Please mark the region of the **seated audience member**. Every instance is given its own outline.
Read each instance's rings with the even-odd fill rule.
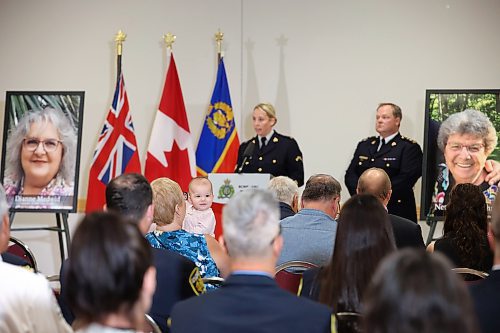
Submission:
[[[192,261],[173,251],[162,249],[152,248],[153,256],[157,282],[152,304],[149,314],[158,324],[164,333],[168,331],[167,323],[172,306],[178,301],[203,293],[205,289],[198,269]],[[107,209],[117,213],[137,224],[143,236],[147,233],[152,223],[154,209],[152,204],[153,196],[151,186],[145,177],[139,174],[131,173],[121,175],[113,179],[106,187],[106,201]]]
[[[383,205],[387,211],[387,206],[392,194],[391,182],[389,177],[383,169],[375,168],[370,168],[362,173],[358,181],[357,189],[356,190],[358,194],[370,194],[375,196]],[[392,227],[397,248],[412,247],[421,248],[425,247],[422,235],[421,227],[416,223],[408,219],[391,214],[389,216]]]
[[[331,312],[327,307],[295,296],[280,288],[273,279],[277,259],[283,244],[283,239],[280,233],[278,203],[271,193],[263,190],[249,190],[239,193],[231,199],[224,209],[223,216],[223,244],[230,258],[232,272],[220,289],[204,295],[177,303],[172,312],[172,332],[240,332],[329,332],[331,328]]]
[[[186,202],[180,187],[177,183],[167,178],[158,178],[151,183],[153,194],[153,201],[154,207],[153,222],[156,223],[156,230],[147,234],[146,238],[154,248],[168,249],[179,253],[194,262],[199,269],[202,277],[216,277],[220,276],[225,277],[228,270],[227,257],[220,245],[212,236],[191,233],[182,229],[182,225],[186,212]],[[207,285],[207,289],[212,289],[216,287],[211,285]]]
[[[183,229],[191,233],[207,234],[215,238],[215,231],[216,221],[214,213],[211,207],[214,198],[212,184],[208,178],[204,177],[197,177],[192,179],[189,185],[188,198],[188,202],[186,210],[186,215],[183,222]]]
[[[62,316],[53,293],[48,282],[44,276],[30,272],[23,268],[6,263],[0,258],[0,332],[17,333],[21,333],[28,332],[32,333],[61,332],[72,332],[71,328],[67,325]],[[3,187],[0,186],[0,253],[6,252],[8,245],[10,236],[9,209]]]
[[[117,214],[106,212],[100,212],[87,215],[78,226],[70,248],[71,258],[68,263],[67,278],[67,284],[72,287],[67,289],[68,301],[76,316],[75,327],[82,333],[105,332],[133,332],[144,323],[145,313],[149,310],[156,283],[156,271],[154,267],[151,248],[135,224],[124,220]]]
[[[451,270],[451,266],[448,260],[440,254],[430,254],[422,250],[412,249],[404,249],[391,255],[382,262],[367,290],[364,300],[364,332],[377,333],[391,333],[395,332],[414,333],[430,332],[449,333],[474,333],[478,331],[469,295],[463,282],[458,275]]]
[[[371,195],[354,195],[344,204],[340,214],[335,245],[332,258],[328,265],[319,269],[312,269],[304,272],[301,295],[318,301],[330,307],[334,313],[341,312],[361,312],[361,301],[365,291],[380,261],[388,254],[394,251],[395,247],[391,228],[387,212],[377,198]],[[359,332],[360,328],[356,323],[345,323],[339,322],[338,332]]]
[[[156,270],[156,288],[149,314],[159,326],[163,332],[168,332],[167,323],[172,306],[178,301],[204,292],[204,286],[197,268],[194,263],[178,253],[168,250],[152,248],[154,263]],[[151,226],[153,213],[152,198],[152,189],[145,177],[135,173],[127,173],[112,179],[106,187],[106,202],[107,210],[112,211],[120,215],[125,219],[137,225],[142,234],[145,235]],[[61,291],[60,304],[66,319],[69,323],[73,323],[73,315],[66,305],[66,290],[72,286],[66,286],[66,279],[64,270],[65,264],[61,274]]]
[[[500,303],[498,300],[500,297],[500,200],[496,200],[493,206],[491,225],[494,240],[492,245],[494,249],[494,265],[487,278],[472,285],[471,284],[470,290],[474,303],[477,316],[482,333],[498,333],[500,326]]]
[[[297,183],[290,178],[285,176],[279,176],[271,179],[269,183],[268,189],[275,194],[279,202],[280,210],[280,220],[293,215],[298,211],[298,187]]]
[[[464,184],[457,184],[453,189],[450,196],[450,200],[447,206],[443,230],[443,237],[429,244],[428,251],[439,251],[448,257],[456,267],[465,267],[487,272],[491,269],[493,261],[493,255],[488,243],[487,236],[487,205],[484,199],[484,195],[478,186],[466,183]]]
[[[283,219],[281,223],[284,241],[284,247],[278,262],[278,264],[293,260],[299,260],[308,262],[318,265],[327,265],[330,260],[334,246],[337,227],[337,221],[334,219],[339,211],[339,207],[341,187],[339,182],[329,175],[324,174],[312,175],[306,183],[305,188],[302,194],[302,208],[298,213],[293,216]]]

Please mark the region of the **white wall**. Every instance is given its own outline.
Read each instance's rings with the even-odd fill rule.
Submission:
[[[286,0],[118,0],[22,0],[0,0],[0,111],[4,112],[6,90],[86,90],[80,177],[80,198],[86,198],[89,165],[101,126],[110,104],[115,81],[115,59],[113,38],[119,28],[129,35],[124,45],[123,69],[141,157],[145,155],[149,134],[161,93],[167,62],[160,36],[169,31],[177,35],[174,50],[192,133],[197,141],[213,87],[216,71],[216,60],[214,34],[219,27],[225,34],[224,45],[226,68],[241,141],[253,135],[250,120],[251,108],[260,101],[275,102],[278,112],[277,130],[296,138],[304,152],[306,176],[320,172],[330,173],[341,181],[357,141],[374,133],[374,111],[380,101],[392,101],[401,106],[404,113],[401,132],[423,144],[424,89],[449,88],[498,88],[500,84],[500,44],[496,33],[500,30],[500,3],[495,0],[424,0],[418,1],[396,0],[312,0],[308,1]],[[59,263],[56,238],[43,233],[25,233],[17,233],[33,247],[43,271],[49,274],[57,272]],[[55,218],[38,214],[17,214],[14,225],[31,225]],[[78,215],[71,216],[72,229],[77,223]]]

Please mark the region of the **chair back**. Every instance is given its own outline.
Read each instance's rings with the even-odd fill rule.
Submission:
[[[162,332],[158,325],[152,318],[152,317],[147,314],[145,314],[145,319],[143,325],[139,331],[138,329],[139,332],[146,333],[162,333]]]
[[[461,267],[459,268],[453,268],[452,271],[453,271],[462,277],[465,281],[469,283],[471,282],[473,283],[479,280],[484,279],[489,276],[489,274],[485,272],[469,268]]]
[[[337,312],[335,315],[337,323],[338,332],[345,333],[362,333],[362,323],[363,317],[360,313],[356,312]]]
[[[224,278],[218,277],[205,277],[201,279],[205,285],[212,285],[216,287],[220,287],[224,282],[225,281]]]
[[[33,253],[25,243],[20,240],[16,238],[11,236],[10,238],[10,242],[8,247],[7,252],[20,258],[27,262],[30,267],[36,272],[38,272],[37,263]]]
[[[302,261],[290,261],[282,264],[276,267],[275,280],[280,287],[285,290],[289,291],[294,294],[298,293],[303,272],[308,269],[317,267],[316,265],[308,262]]]

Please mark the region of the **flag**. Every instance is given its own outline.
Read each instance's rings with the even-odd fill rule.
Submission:
[[[129,105],[124,83],[123,74],[120,74],[117,82],[112,104],[99,137],[96,150],[95,150],[90,171],[86,208],[87,213],[93,211],[102,209],[105,203],[105,189],[110,180],[124,173],[135,172],[140,174],[141,168],[132,119],[129,109]]]
[[[196,176],[195,154],[187,117],[180,83],[173,54],[172,52],[168,70],[160,103],[153,126],[146,158],[145,171],[145,176],[150,182],[159,177],[167,177],[177,182],[185,192],[188,190],[188,186],[191,179]]]
[[[209,173],[230,173],[234,172],[237,161],[239,142],[237,133],[226,74],[223,59],[222,57],[219,62],[216,82],[212,96],[210,105],[206,115],[204,125],[199,140],[196,152],[197,170],[200,175],[205,176]]]

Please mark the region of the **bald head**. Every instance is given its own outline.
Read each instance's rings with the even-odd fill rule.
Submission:
[[[392,192],[391,183],[390,179],[386,172],[382,169],[376,168],[371,168],[363,172],[358,181],[357,190],[357,194],[369,194],[373,195],[379,199],[386,206],[390,198]]]

